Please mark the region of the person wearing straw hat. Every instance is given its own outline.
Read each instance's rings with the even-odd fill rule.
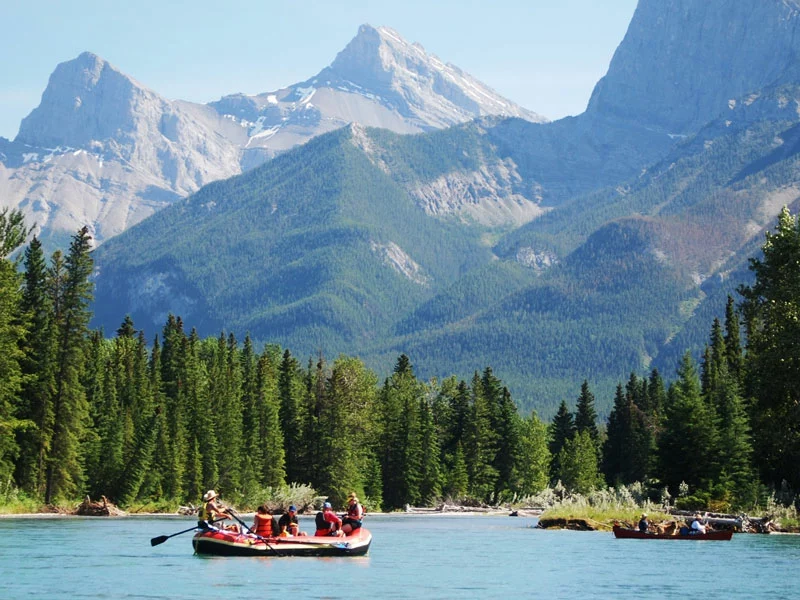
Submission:
[[[647,532],[650,524],[647,517],[647,513],[643,513],[638,524],[638,528],[640,532],[645,533]]]
[[[702,522],[700,513],[696,513],[693,521],[691,525],[692,533],[697,534],[706,534],[706,525]]]
[[[214,490],[208,490],[203,496],[203,503],[199,510],[199,514],[198,527],[204,528],[218,529],[212,524],[216,521],[222,519],[230,519],[230,515],[224,511],[216,501],[217,495]]]

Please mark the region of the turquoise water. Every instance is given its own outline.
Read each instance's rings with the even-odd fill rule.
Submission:
[[[800,564],[800,536],[735,535],[731,542],[617,540],[609,533],[534,530],[534,519],[486,516],[448,516],[372,515],[366,520],[374,538],[369,555],[362,558],[236,558],[193,556],[190,532],[151,548],[150,538],[192,527],[192,519],[138,517],[114,519],[0,519],[0,598],[11,600],[22,598],[208,599],[326,598],[356,600],[363,598],[444,599],[453,598],[598,598],[631,599],[662,598],[799,598],[797,575]],[[303,518],[301,528],[310,529],[313,521]]]

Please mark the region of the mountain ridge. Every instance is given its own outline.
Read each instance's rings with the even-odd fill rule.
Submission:
[[[462,71],[427,55],[421,46],[407,43],[393,30],[365,26],[334,62],[337,69],[350,69],[350,91],[315,83],[315,77],[285,89],[253,96],[233,95],[205,105],[179,100],[167,100],[96,55],[87,51],[55,68],[38,106],[23,120],[15,141],[4,141],[0,161],[0,196],[4,206],[20,207],[48,247],[62,247],[73,231],[87,224],[97,245],[204,185],[246,171],[318,135],[354,121],[410,134],[468,120],[504,106],[507,112],[538,119],[537,115],[501,98]],[[386,61],[391,102],[370,91],[370,81],[360,80],[353,58],[354,48],[370,35],[379,37],[373,60]],[[465,101],[469,93],[458,94],[459,84],[479,90],[486,103]],[[419,76],[425,72],[457,74],[461,80],[444,84],[445,77],[425,79]],[[413,78],[391,73],[402,65],[417,68],[417,90]]]

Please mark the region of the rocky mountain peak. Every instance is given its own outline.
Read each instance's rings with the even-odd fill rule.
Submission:
[[[544,117],[525,109],[502,97],[496,92],[467,73],[429,53],[419,43],[409,43],[398,32],[388,27],[363,24],[353,39],[337,56],[332,65],[317,76],[316,80],[331,79],[345,86],[354,85],[380,95],[383,101],[393,106],[406,118],[417,118],[426,128],[447,126],[483,115],[517,116],[536,123],[546,121]]]
[[[800,3],[796,0],[759,0],[755,2],[736,0],[640,0],[626,35],[615,53],[606,76],[599,81],[592,95],[587,112],[635,122],[672,134],[690,133],[723,113],[731,100],[773,85],[795,81],[800,73]]]
[[[33,146],[50,147],[66,146],[80,148],[95,140],[105,140],[133,130],[137,105],[146,96],[154,100],[157,96],[92,52],[84,52],[75,59],[59,64],[51,76],[42,97],[40,105],[23,120],[16,140]]]

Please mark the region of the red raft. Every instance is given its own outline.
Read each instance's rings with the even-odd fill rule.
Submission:
[[[197,554],[228,556],[263,556],[267,557],[290,556],[362,556],[368,552],[372,539],[371,533],[362,526],[347,537],[324,537],[308,536],[260,538],[251,534],[220,530],[210,530],[197,533],[193,539],[193,547]]]
[[[618,525],[613,525],[613,532],[615,537],[621,539],[659,539],[682,540],[711,540],[724,541],[731,540],[733,533],[731,530],[723,531],[711,531],[703,534],[699,533],[679,534],[663,534],[644,532],[638,530],[625,528]]]

